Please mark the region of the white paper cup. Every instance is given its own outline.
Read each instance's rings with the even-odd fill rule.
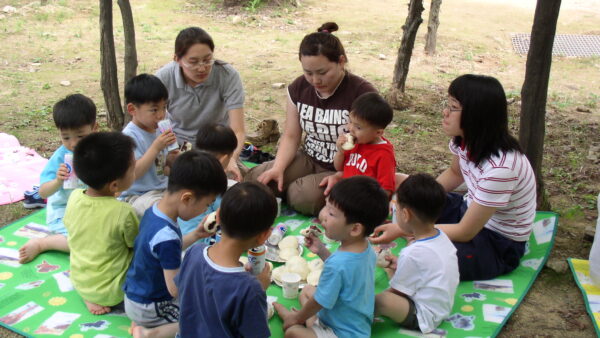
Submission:
[[[277,205],[277,217],[280,217],[281,215],[281,208],[282,198],[276,197]]]
[[[281,275],[281,279],[283,287],[283,297],[287,299],[294,299],[298,297],[299,286],[301,278],[299,274],[295,273],[284,273]]]

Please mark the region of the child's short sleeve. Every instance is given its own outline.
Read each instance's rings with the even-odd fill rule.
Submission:
[[[342,273],[335,268],[335,262],[327,262],[327,260],[319,280],[319,285],[315,293],[314,298],[323,308],[332,309],[336,303],[340,293],[343,284]]]
[[[129,248],[133,248],[135,239],[139,232],[139,221],[137,216],[133,208],[128,204],[121,202],[127,207],[126,214],[124,218],[122,231],[124,240],[126,244]]]
[[[56,178],[56,174],[61,164],[64,163],[64,154],[67,153],[65,148],[63,151],[64,146],[61,146],[61,148],[57,149],[46,164],[40,176],[40,183],[41,185],[53,180]]]
[[[153,237],[149,244],[153,253],[158,260],[162,269],[167,270],[174,270],[180,268],[181,262],[182,243],[177,233],[167,226],[166,226]]]
[[[390,281],[390,287],[411,297],[416,293],[418,285],[422,283],[419,271],[418,263],[412,257],[407,255],[405,256],[401,254],[400,258],[398,259],[397,268],[393,277]]]
[[[384,190],[394,192],[395,188],[395,169],[396,165],[394,155],[392,150],[390,157],[388,153],[384,153],[384,156],[381,156],[377,164],[377,176],[376,178]]]

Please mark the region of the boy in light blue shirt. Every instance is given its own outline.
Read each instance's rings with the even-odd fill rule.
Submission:
[[[132,120],[123,128],[123,133],[133,138],[136,146],[134,153],[136,161],[135,168],[136,180],[130,188],[122,193],[119,198],[133,206],[139,217],[143,216],[146,209],[162,198],[164,191],[167,186],[167,177],[164,172],[168,146],[176,142],[174,133],[170,130],[161,133],[158,129],[158,122],[165,118],[168,95],[167,89],[157,77],[147,74],[140,74],[128,81],[125,90],[126,105],[128,113],[132,115]]]
[[[70,177],[70,170],[65,163],[64,158],[67,153],[72,155],[75,147],[81,139],[97,130],[96,115],[96,106],[91,99],[81,94],[72,94],[57,102],[53,108],[53,120],[58,130],[62,145],[54,152],[41,173],[39,193],[42,198],[47,198],[46,223],[53,234],[43,238],[32,239],[19,249],[19,262],[23,264],[31,261],[41,253],[50,250],[69,252],[67,240],[67,231],[64,226],[63,219],[68,199],[73,189],[63,189],[63,182]],[[79,182],[82,188],[83,183]]]
[[[286,335],[302,337],[369,337],[374,313],[375,291],[374,277],[376,261],[376,256],[367,239],[377,225],[382,224],[388,214],[388,196],[375,179],[365,176],[354,176],[338,183],[333,187],[319,216],[327,237],[342,242],[337,251],[331,254],[319,238],[312,234],[305,238],[305,244],[310,251],[318,255],[325,263],[317,287],[305,286],[299,299],[303,309],[292,313],[279,303],[273,305],[282,319]]]

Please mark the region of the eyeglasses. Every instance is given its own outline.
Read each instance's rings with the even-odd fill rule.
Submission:
[[[202,62],[198,62],[186,63],[185,61],[181,60],[181,64],[185,67],[191,70],[193,70],[201,68],[207,68],[211,66],[215,63],[215,60],[214,59],[210,59],[210,60]]]
[[[444,110],[446,109],[451,112],[462,111],[462,107],[460,108],[453,108],[450,103],[449,100],[443,100],[441,104],[441,109]]]

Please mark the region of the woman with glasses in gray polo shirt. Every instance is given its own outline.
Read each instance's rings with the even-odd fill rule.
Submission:
[[[196,135],[199,129],[211,123],[218,123],[230,126],[236,134],[238,145],[226,171],[239,181],[242,177],[238,165],[238,158],[245,139],[244,114],[243,110],[244,100],[244,91],[239,73],[230,65],[214,58],[214,43],[211,36],[204,30],[198,27],[189,27],[179,32],[175,42],[175,53],[173,61],[159,69],[156,75],[164,84],[169,91],[168,115],[179,143],[188,142],[194,145]]]

